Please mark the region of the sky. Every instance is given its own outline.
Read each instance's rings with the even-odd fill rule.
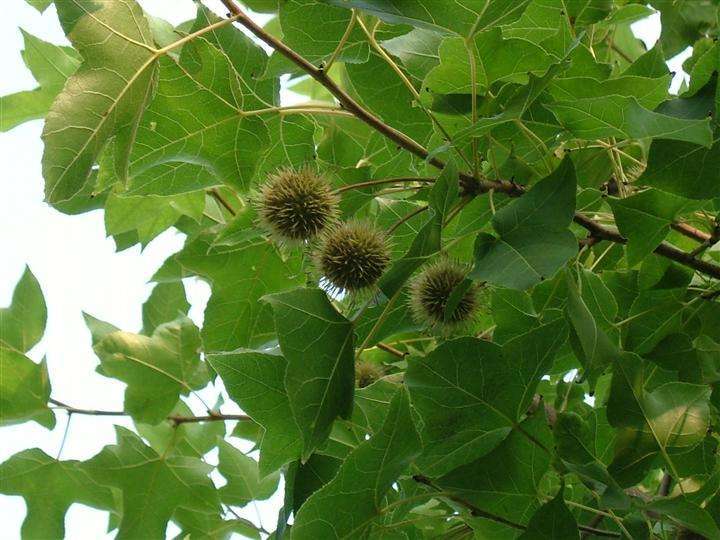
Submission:
[[[43,203],[41,121],[33,121],[0,136],[0,307],[9,304],[13,288],[27,264],[40,282],[48,308],[48,322],[44,338],[28,355],[37,361],[47,357],[53,397],[77,407],[115,410],[122,409],[124,384],[94,373],[98,361],[92,350],[89,333],[82,317],[83,310],[124,330],[136,332],[142,328],[141,307],[154,286],[147,282],[166,258],[182,248],[184,236],[172,229],[161,234],[142,251],[137,246],[116,254],[113,239],[106,238],[102,210],[76,216],[65,216]],[[41,38],[59,44],[67,43],[58,23],[53,5],[42,16],[22,0],[1,0],[3,5],[0,29],[0,95],[36,87],[35,82],[23,64],[19,52],[23,46],[19,27]],[[114,424],[132,426],[127,418],[73,415],[61,453],[61,459],[89,459],[105,445],[115,443]],[[56,428],[51,432],[33,422],[0,429],[0,463],[25,448],[38,447],[51,456],[58,455],[67,424],[67,414],[58,411]],[[107,513],[74,504],[66,515],[66,537],[71,540],[107,539]],[[195,8],[192,0],[138,0],[146,11],[176,24],[194,18]],[[1,540],[21,538],[19,532],[25,513],[25,503],[21,497],[0,495]],[[279,492],[269,500],[239,510],[240,515],[273,530],[283,495]],[[186,293],[192,306],[190,316],[199,326],[210,291],[208,285],[198,280],[185,280]],[[633,30],[650,48],[659,37],[660,23],[657,15],[634,24]],[[677,74],[672,87],[677,89],[683,77],[680,66],[689,53],[689,49],[668,64]],[[210,388],[200,393],[212,403],[220,388]],[[225,13],[219,0],[203,2],[220,14]],[[282,92],[283,104],[291,104],[298,98],[289,92]],[[230,403],[223,406],[223,412],[232,413],[240,411]],[[230,441],[245,451],[249,449],[235,438]],[[216,464],[216,452],[206,456],[209,463]],[[219,487],[225,481],[215,473],[213,477]],[[172,536],[179,531],[171,524],[167,532]],[[195,412],[203,413],[195,402]]]

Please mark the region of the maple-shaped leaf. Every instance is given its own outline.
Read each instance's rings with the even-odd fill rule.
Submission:
[[[64,524],[66,512],[72,504],[79,503],[105,510],[113,509],[114,505],[112,494],[108,488],[97,484],[83,468],[82,463],[74,460],[60,461],[49,456],[39,449],[35,448],[26,450],[14,455],[0,465],[0,493],[7,495],[20,495],[26,500],[27,512],[22,528],[22,538],[42,540],[53,538],[64,538],[65,529]]]
[[[227,442],[221,441],[219,445],[219,461],[218,470],[227,481],[226,485],[219,489],[219,494],[222,502],[235,506],[243,506],[254,500],[262,500],[267,499],[278,489],[279,473],[277,472],[263,478],[260,477],[258,463]]]
[[[61,24],[71,42],[83,57],[83,63],[69,79],[47,115],[43,135],[44,145],[43,170],[46,186],[45,192],[48,202],[58,202],[68,199],[82,189],[98,156],[110,138],[115,137],[115,170],[121,178],[125,176],[130,148],[139,119],[153,88],[157,55],[149,25],[142,10],[134,0],[107,0],[100,2],[89,0],[67,0],[56,4]]]
[[[199,353],[201,345],[199,331],[190,319],[184,318],[158,326],[151,337],[120,331],[108,334],[93,347],[102,362],[97,371],[106,376],[116,378],[128,384],[125,394],[125,409],[136,421],[153,424],[160,422],[168,415],[176,404],[180,395],[202,387],[209,381],[206,365],[200,361]]]
[[[196,458],[173,455],[160,455],[142,441],[137,435],[123,427],[116,426],[117,444],[105,447],[102,451],[84,464],[84,468],[97,483],[119,489],[122,494],[122,515],[119,525],[117,540],[135,539],[164,538],[168,522],[178,508],[186,508],[206,513],[221,514],[216,490],[208,476],[213,467]]]

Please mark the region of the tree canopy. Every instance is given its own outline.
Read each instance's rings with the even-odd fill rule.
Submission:
[[[720,249],[720,189],[718,0],[289,0],[222,0],[227,12],[215,13],[198,1],[196,18],[176,26],[145,13],[135,0],[55,0],[54,7],[71,47],[48,43],[24,31],[24,60],[38,87],[0,98],[0,130],[44,118],[42,167],[47,205],[72,215],[103,209],[106,231],[120,250],[147,244],[171,226],[186,235],[185,245],[156,272],[139,334],[85,315],[99,374],[126,384],[122,411],[87,410],[55,399],[46,365],[27,356],[44,335],[47,313],[41,285],[27,268],[0,318],[0,425],[34,422],[54,430],[58,414],[132,418],[134,429],[116,426],[116,441],[86,461],[60,459],[30,447],[0,464],[0,493],[26,499],[23,538],[62,539],[66,510],[76,502],[108,512],[108,529],[119,539],[163,539],[172,520],[183,539],[267,538],[308,539],[575,539],[591,537],[720,539]],[[272,528],[239,516],[237,509],[268,497],[283,488],[284,503]],[[191,318],[182,279],[205,279],[213,290],[200,328]],[[661,36],[649,51],[632,32],[631,24],[659,12]],[[682,67],[689,76],[673,94],[667,61],[689,47],[693,51]],[[187,398],[210,385],[219,400],[200,409]],[[245,414],[229,414],[222,399],[233,401]],[[256,24],[253,11],[272,15],[264,26]],[[26,0],[42,12],[53,0]],[[295,101],[280,100],[281,88],[294,92]],[[251,441],[253,452],[240,451],[238,441]]]

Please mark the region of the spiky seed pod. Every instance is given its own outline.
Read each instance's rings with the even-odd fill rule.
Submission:
[[[376,283],[386,269],[390,259],[390,252],[387,239],[384,233],[368,222],[353,220],[348,222],[341,223],[326,231],[322,236],[316,258],[318,268],[333,287],[339,290],[351,292],[356,292],[369,287]]]
[[[472,318],[478,306],[478,288],[476,284],[472,284],[462,294],[452,312],[446,316],[446,307],[453,292],[467,278],[468,270],[464,265],[448,259],[441,259],[425,268],[410,284],[410,307],[416,322],[429,327],[438,327],[446,329],[469,322]]]
[[[295,242],[313,239],[321,232],[336,218],[338,199],[328,181],[314,170],[307,166],[296,170],[284,168],[270,174],[267,181],[261,188],[257,203],[258,214],[264,227],[279,239],[284,241]]]
[[[384,371],[381,365],[373,362],[363,361],[356,363],[355,376],[356,386],[359,388],[363,388],[373,383],[384,376]]]

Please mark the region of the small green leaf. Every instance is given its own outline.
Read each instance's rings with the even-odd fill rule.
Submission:
[[[648,190],[623,199],[609,199],[619,231],[628,241],[627,251],[628,265],[633,267],[648,255],[663,241],[670,230],[670,226],[676,215],[687,205],[687,201],[673,195],[656,190]]]
[[[44,41],[28,33],[21,29],[25,44],[25,48],[22,54],[25,62],[39,85],[35,90],[23,91],[0,97],[0,131],[6,131],[18,125],[30,120],[42,118],[47,114],[55,98],[61,91],[68,77],[72,75],[80,64],[80,55],[70,47],[58,46]],[[38,0],[34,6],[42,12],[53,0]]]
[[[258,463],[225,441],[219,441],[219,461],[218,470],[228,482],[220,489],[219,495],[222,502],[234,506],[244,506],[252,501],[263,500],[268,498],[278,489],[279,473],[274,473],[261,479],[258,467]]]
[[[0,343],[0,409],[0,425],[9,425],[32,420],[49,429],[55,428],[55,416],[47,406],[51,390],[46,361],[37,364],[20,352]]]
[[[47,316],[47,309],[42,291],[37,280],[28,267],[26,267],[14,290],[11,305],[6,308],[0,308],[0,343],[25,353],[34,347],[40,340],[44,334]]]
[[[667,139],[711,147],[713,140],[709,119],[697,120],[678,118],[650,111],[639,104],[635,98],[615,95],[601,97],[578,99],[570,101],[558,101],[544,105],[556,116],[562,126],[576,138],[590,140],[606,137],[632,138],[637,139],[648,138]]]
[[[519,540],[565,540],[580,539],[579,532],[575,518],[566,505],[563,496],[564,488],[564,484],[562,484],[556,496],[550,501],[546,503],[537,510],[530,520],[526,530],[519,538]]]
[[[678,497],[654,500],[647,505],[647,510],[656,512],[662,516],[666,516],[670,521],[685,527],[698,534],[710,540],[716,540],[720,539],[720,529],[708,512],[688,500],[682,496]]]
[[[142,313],[143,321],[143,333],[147,335],[151,335],[157,327],[163,323],[168,322],[180,317],[187,315],[190,305],[187,301],[185,293],[185,289],[182,282],[170,282],[166,283],[160,283],[156,285],[147,301],[143,305]]]

